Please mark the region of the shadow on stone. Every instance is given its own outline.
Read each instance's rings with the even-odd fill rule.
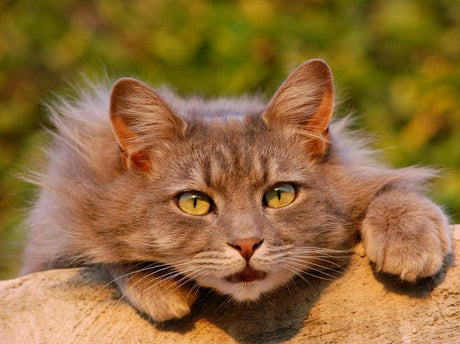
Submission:
[[[158,323],[154,322],[146,316],[140,315],[161,331],[174,332],[185,334],[195,328],[195,323],[202,319],[220,328],[240,343],[248,344],[263,343],[280,343],[294,337],[304,327],[306,319],[322,292],[334,280],[323,280],[316,278],[311,278],[307,280],[300,278],[296,278],[287,286],[282,287],[267,295],[262,296],[260,300],[254,302],[240,303],[232,300],[228,297],[220,295],[208,289],[202,289],[200,297],[194,305],[191,314],[185,318]],[[339,278],[343,271],[328,271],[332,276]]]
[[[377,271],[375,263],[370,263],[374,277],[381,283],[384,285],[387,290],[399,294],[408,295],[409,297],[418,298],[423,298],[428,297],[435,288],[444,281],[448,268],[454,265],[454,257],[453,253],[449,253],[444,259],[443,265],[439,272],[432,276],[420,279],[415,282],[409,282],[403,281],[397,276]]]
[[[248,344],[263,343],[279,343],[295,337],[304,326],[311,309],[314,305],[325,288],[332,282],[315,278],[307,280],[296,278],[288,287],[282,287],[267,295],[262,296],[259,301],[246,303],[237,303],[210,291],[197,308],[200,317],[204,317],[206,321],[213,324],[223,330],[240,343]],[[338,279],[340,273],[333,272]]]

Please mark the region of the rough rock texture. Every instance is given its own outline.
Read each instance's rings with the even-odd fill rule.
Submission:
[[[446,274],[440,273],[437,278],[420,281],[417,285],[402,284],[392,277],[375,274],[364,255],[362,248],[358,246],[347,269],[334,281],[312,279],[307,282],[300,280],[288,288],[277,291],[257,304],[237,305],[213,293],[205,293],[196,305],[192,315],[185,319],[156,325],[145,318],[124,301],[113,287],[107,283],[106,277],[95,268],[56,270],[29,275],[18,279],[0,282],[0,343],[241,343],[438,343],[460,343],[460,270],[458,266],[451,267]],[[457,258],[459,262],[460,227],[454,230]]]

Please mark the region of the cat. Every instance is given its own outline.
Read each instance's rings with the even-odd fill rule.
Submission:
[[[74,101],[63,100],[48,107],[56,130],[47,150],[47,165],[34,177],[41,191],[27,221],[29,230],[23,273],[90,264],[100,264],[108,271],[123,295],[137,310],[146,314],[157,322],[187,316],[202,287],[213,289],[238,301],[257,300],[261,295],[286,284],[297,275],[341,265],[358,238],[362,238],[366,254],[378,271],[396,275],[405,282],[435,275],[442,267],[444,257],[453,250],[447,219],[441,208],[422,194],[424,182],[436,174],[432,169],[412,167],[394,170],[376,161],[370,149],[346,129],[345,119],[334,123],[330,120],[334,109],[334,85],[331,69],[322,59],[305,61],[288,76],[268,103],[251,96],[206,100],[197,97],[181,98],[168,89],[155,90],[134,78],[120,78],[112,87],[94,86],[92,90],[83,89]]]

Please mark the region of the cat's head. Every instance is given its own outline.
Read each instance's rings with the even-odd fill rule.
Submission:
[[[122,198],[126,204],[118,207],[131,220],[119,229],[135,254],[134,260],[157,261],[171,266],[183,276],[240,300],[251,300],[279,285],[286,283],[295,275],[307,270],[315,270],[331,261],[346,240],[340,197],[322,173],[324,164],[330,152],[329,123],[333,111],[334,91],[332,74],[327,64],[321,60],[310,60],[298,67],[279,88],[267,106],[242,106],[235,101],[195,104],[184,102],[179,106],[167,102],[148,86],[134,79],[127,78],[119,80],[112,89],[110,110],[112,125],[126,172],[123,178],[124,188],[133,192]],[[186,111],[189,105],[194,111]],[[175,113],[181,109],[187,113]]]

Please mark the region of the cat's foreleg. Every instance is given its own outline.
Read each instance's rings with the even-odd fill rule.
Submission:
[[[401,280],[412,281],[435,274],[442,268],[444,257],[452,250],[452,246],[447,217],[439,207],[424,196],[409,190],[401,189],[390,189],[380,193],[371,201],[362,224],[362,236],[365,249],[370,260],[376,264],[376,270],[400,276]]]
[[[189,314],[192,305],[196,300],[198,296],[198,290],[193,288],[194,283],[165,277],[158,273],[151,272],[151,269],[140,269],[138,265],[134,264],[111,264],[106,267],[113,280],[117,285],[123,295],[137,310],[148,315],[155,321],[164,321],[176,318],[181,318]]]

